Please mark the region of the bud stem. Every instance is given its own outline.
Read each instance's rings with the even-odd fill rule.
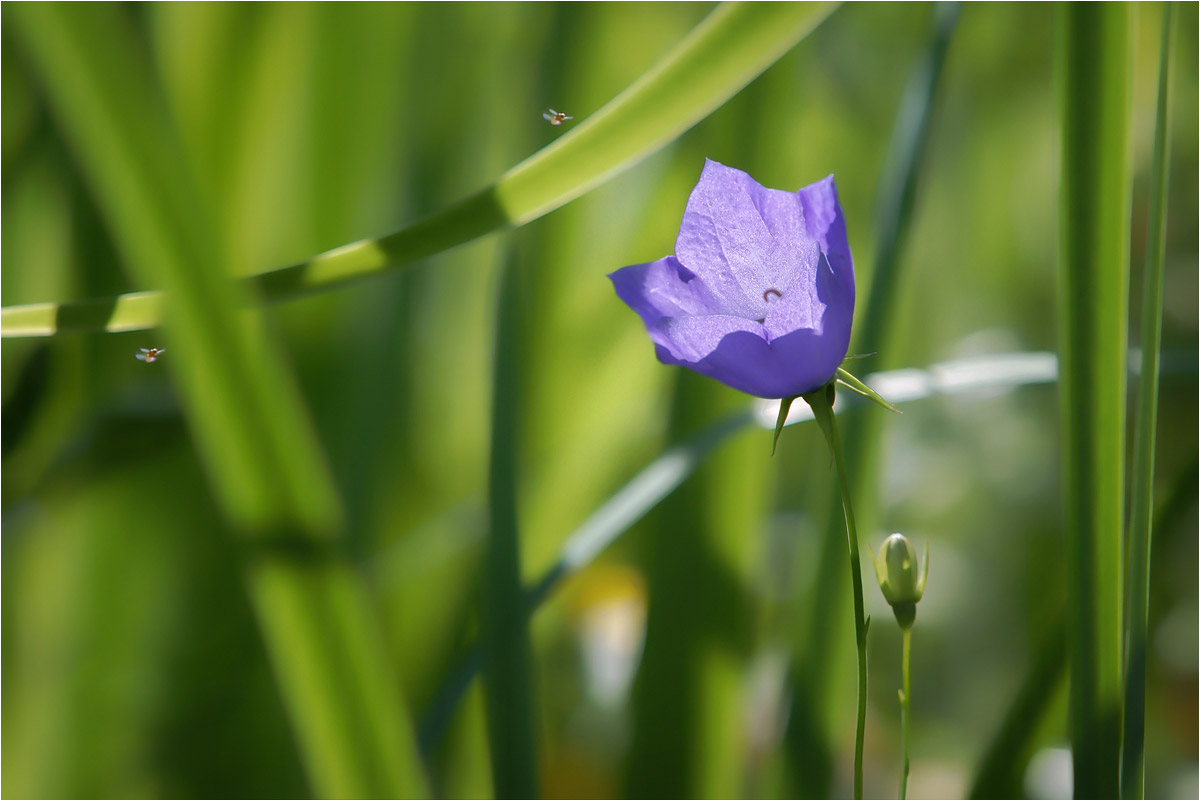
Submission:
[[[902,801],[906,798],[907,784],[910,767],[910,760],[909,755],[911,731],[910,716],[910,705],[911,701],[910,682],[911,627],[902,629],[902,689],[900,693],[902,736],[902,770],[898,798]]]
[[[850,488],[843,456],[841,443],[832,407],[835,390],[831,382],[817,391],[802,396],[812,409],[816,421],[824,434],[836,465],[846,524],[851,573],[855,621],[858,671],[857,714],[854,767],[854,799],[863,799],[863,758],[867,694],[867,624],[865,619],[859,547],[850,497]]]

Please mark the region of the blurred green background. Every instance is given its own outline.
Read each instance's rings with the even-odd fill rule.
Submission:
[[[496,299],[501,264],[513,260],[519,285],[520,438],[515,457],[523,577],[531,584],[552,566],[570,531],[674,439],[749,403],[735,391],[658,364],[638,318],[614,297],[605,273],[671,253],[685,202],[706,157],[746,170],[766,186],[795,189],[834,172],[848,224],[862,307],[872,282],[874,202],[905,79],[930,46],[933,10],[926,4],[848,4],[747,88],[670,146],[549,217],[363,283],[266,309],[267,327],[285,349],[341,498],[349,553],[370,587],[409,709],[418,724],[477,629],[480,563],[485,544]],[[3,794],[10,796],[306,797],[309,785],[245,588],[245,551],[224,521],[173,382],[172,352],[149,367],[132,359],[138,348],[165,345],[154,331],[3,341]],[[191,165],[244,274],[278,267],[360,238],[381,235],[458,200],[563,133],[540,118],[548,106],[584,119],[644,72],[712,10],[711,4],[147,4],[124,8],[146,44]],[[768,431],[748,429],[720,447],[691,481],[543,606],[532,619],[534,713],[541,792],[548,797],[847,795],[853,738],[853,649],[848,601],[820,596],[817,569],[834,475],[817,429],[787,429],[772,460]],[[859,532],[875,548],[891,530],[932,545],[932,571],[914,632],[912,796],[961,797],[1061,613],[1064,573],[1059,511],[1057,403],[1052,385],[913,402],[898,417],[869,408],[846,415],[844,430],[872,420],[872,469]],[[889,329],[883,341],[855,341],[851,352],[876,352],[857,374],[976,354],[1054,349],[1058,147],[1051,4],[980,4],[964,8],[947,55]],[[1188,4],[1178,26],[1158,449],[1147,729],[1147,797],[1197,795],[1197,14]],[[19,28],[3,26],[3,304],[74,300],[142,289],[125,271],[93,192],[48,105]],[[899,631],[868,574],[872,682],[867,727],[867,796],[892,796],[899,767]],[[1134,18],[1132,299],[1139,297],[1161,8],[1144,4]],[[431,791],[451,797],[492,794],[482,696],[476,681],[430,756]],[[802,770],[791,707],[808,663],[830,675],[824,705],[832,774],[824,785]],[[1066,747],[1065,685],[1062,676],[1032,746]],[[825,608],[841,637],[820,653],[809,651],[811,627]]]

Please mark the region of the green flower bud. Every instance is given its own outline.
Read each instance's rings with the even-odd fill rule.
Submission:
[[[887,602],[892,606],[898,623],[904,629],[910,628],[915,620],[916,606],[923,596],[929,561],[928,546],[926,542],[924,571],[922,571],[914,548],[909,540],[900,533],[891,534],[881,547],[878,558],[871,554],[879,585]]]

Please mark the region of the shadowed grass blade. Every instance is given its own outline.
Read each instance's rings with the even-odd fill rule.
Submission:
[[[251,278],[266,300],[279,300],[333,287],[389,269],[403,266],[496,231],[521,226],[579,197],[668,144],[705,117],[763,72],[828,16],[836,4],[730,3],[720,6],[658,64],[599,111],[548,146],[505,173],[489,188],[386,237],[360,241],[317,255],[308,261]],[[163,317],[159,292],[138,292],[107,299],[7,307],[0,311],[0,336],[43,336],[72,331],[128,331],[155,327]]]
[[[1163,299],[1163,275],[1166,240],[1168,171],[1169,90],[1171,38],[1175,8],[1174,3],[1166,3],[1163,15],[1149,216],[1147,250],[1142,298],[1141,358],[1136,412],[1133,475],[1127,557],[1127,630],[1125,660],[1125,706],[1122,745],[1121,798],[1142,798],[1144,794],[1144,746],[1147,642],[1155,444]]]
[[[495,792],[499,798],[534,798],[538,796],[533,722],[534,718],[528,612],[521,580],[517,501],[518,444],[520,440],[520,320],[526,316],[520,311],[519,275],[511,257],[500,274],[493,381],[491,450],[489,474],[489,532],[483,567],[483,587],[480,613],[482,642],[484,646],[485,688],[488,733]]]
[[[1059,283],[1058,287],[1062,485],[1067,559],[1068,651],[1071,673],[1071,730],[1075,797],[1118,797],[1122,700],[1121,666],[1123,477],[1129,225],[1129,154],[1130,10],[1122,4],[1065,4],[1059,7],[1058,56],[1059,101],[1062,120]]]

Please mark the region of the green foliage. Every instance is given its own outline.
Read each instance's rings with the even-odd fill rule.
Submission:
[[[939,566],[923,600],[913,666],[911,797],[1026,794],[1026,761],[1067,738],[1062,621],[1068,564],[1080,558],[1061,538],[1057,398],[1045,385],[892,397],[871,370],[920,364],[946,388],[970,377],[939,363],[965,355],[1056,349],[1059,127],[1054,87],[1055,15],[1045,5],[908,5],[670,4],[191,4],[3,6],[3,321],[3,792],[14,797],[486,796],[503,792],[495,731],[505,731],[546,797],[849,795],[856,678],[843,538],[822,567],[835,475],[817,426],[791,426],[771,459],[768,427],[750,428],[746,398],[657,362],[638,320],[613,297],[605,273],[668,252],[704,156],[747,170],[766,185],[798,187],[835,172],[859,276],[854,349],[876,352],[853,371],[905,411],[891,416],[842,392],[837,410],[863,543],[895,530],[932,542]],[[1146,628],[1146,796],[1192,794],[1178,782],[1194,765],[1194,712],[1179,712],[1178,688],[1195,686],[1196,227],[1197,75],[1178,70],[1166,138],[1173,154],[1165,245],[1154,530]],[[1132,132],[1133,280],[1139,286],[1161,14],[1149,4],[1130,11]],[[864,795],[890,797],[897,787],[899,631],[872,626]],[[484,613],[485,574],[504,579],[497,601],[511,612],[525,589],[529,653],[503,667],[532,697],[506,712],[484,697],[480,656],[496,618]],[[514,258],[516,325],[497,340],[499,266]],[[1196,7],[1177,8],[1178,58],[1196,61]],[[550,105],[577,118],[557,129],[539,116]],[[868,592],[866,614],[891,617],[882,597]],[[131,358],[150,345],[168,348],[154,365]],[[408,729],[421,721],[420,763]]]

